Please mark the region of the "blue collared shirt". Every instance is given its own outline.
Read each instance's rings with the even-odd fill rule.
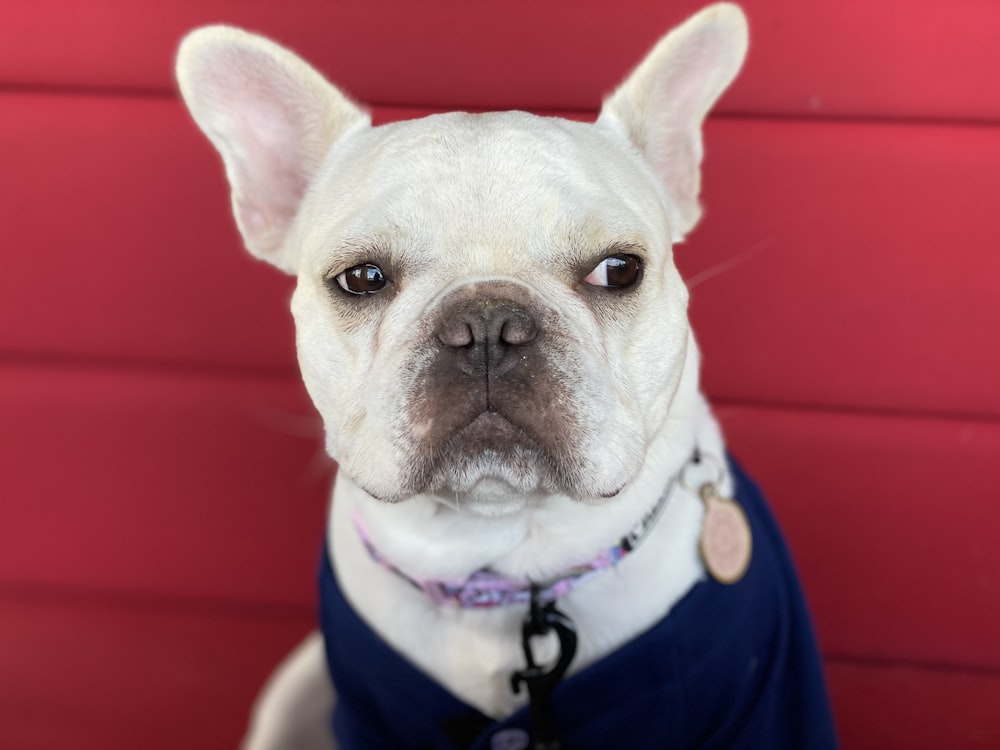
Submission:
[[[553,711],[566,750],[827,750],[837,746],[820,660],[805,602],[788,551],[757,487],[730,461],[738,499],[750,520],[754,543],[752,561],[744,578],[729,587],[708,579],[696,584],[663,620],[613,653],[560,683],[553,694]],[[331,724],[341,750],[521,750],[530,747],[531,722],[528,707],[499,722],[489,719],[448,692],[387,645],[351,608],[337,584],[325,549],[320,571],[321,617],[329,668],[339,697]]]

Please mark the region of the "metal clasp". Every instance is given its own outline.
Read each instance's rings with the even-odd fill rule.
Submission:
[[[527,686],[535,738],[534,750],[562,750],[562,745],[558,737],[551,699],[553,691],[566,672],[576,652],[577,638],[575,627],[568,616],[556,609],[554,601],[543,605],[539,602],[539,588],[533,585],[531,592],[531,602],[529,614],[522,626],[522,645],[527,667],[511,676],[511,686],[514,693],[519,693],[522,683]],[[531,646],[531,639],[549,634],[554,629],[558,640],[559,650],[555,663],[543,665],[537,664]]]

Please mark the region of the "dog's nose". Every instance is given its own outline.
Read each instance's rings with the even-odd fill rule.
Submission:
[[[464,301],[448,310],[443,316],[436,331],[437,338],[454,356],[459,369],[469,375],[495,378],[507,372],[518,360],[517,351],[533,344],[539,333],[535,319],[526,309],[509,300],[490,298],[482,298]]]

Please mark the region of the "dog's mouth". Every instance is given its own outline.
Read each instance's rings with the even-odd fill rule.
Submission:
[[[494,501],[513,495],[525,496],[550,489],[558,463],[532,434],[498,411],[488,410],[476,415],[469,423],[453,432],[428,455],[423,470],[423,491],[452,497],[460,505],[465,501]]]
[[[505,414],[491,406],[472,419],[467,426],[460,430],[458,434],[464,440],[484,444],[496,443],[507,444],[521,440],[532,440],[522,428],[516,426]]]

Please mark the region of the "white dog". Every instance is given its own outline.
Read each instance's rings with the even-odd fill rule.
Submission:
[[[237,224],[251,253],[298,277],[292,303],[302,375],[325,424],[328,452],[339,462],[323,575],[323,633],[309,638],[276,673],[257,707],[246,747],[441,748],[517,748],[828,747],[833,735],[810,625],[780,540],[752,485],[726,457],[722,436],[699,389],[699,356],[686,318],[687,294],[671,252],[698,221],[702,120],[742,65],[747,46],[746,21],[738,7],[720,3],[701,12],[662,40],[588,124],[519,113],[447,114],[372,128],[367,114],[295,55],[258,36],[225,26],[200,29],[186,37],[177,60],[181,92],[196,121],[224,158]]]

